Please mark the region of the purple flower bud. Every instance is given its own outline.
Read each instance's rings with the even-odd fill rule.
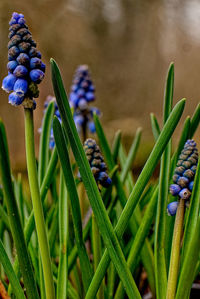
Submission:
[[[24,53],[20,53],[18,57],[17,58],[17,62],[22,65],[28,65],[30,59],[28,55]]]
[[[28,73],[28,69],[24,66],[22,65],[18,65],[15,69],[13,73],[17,78],[21,78],[25,77]]]
[[[112,180],[111,180],[106,172],[100,172],[98,178],[99,181],[102,186],[106,188],[112,183]]]
[[[14,92],[20,96],[24,96],[27,92],[28,88],[28,84],[27,80],[23,79],[17,79],[16,83],[15,81],[14,89],[13,87]]]
[[[25,24],[25,20],[23,17],[19,18],[18,23],[18,24],[23,25]]]
[[[2,84],[2,89],[6,91],[7,92],[9,92],[13,90],[14,85],[16,81],[16,77],[14,75],[10,74],[4,78]]]
[[[41,59],[41,54],[38,50],[36,56],[37,57]]]
[[[93,121],[89,121],[87,124],[88,128],[91,133],[95,133],[96,131],[95,125]]]
[[[192,192],[193,187],[194,183],[194,181],[192,181],[190,182],[188,187],[191,192]]]
[[[185,188],[181,190],[178,195],[179,195],[180,198],[187,200],[190,198],[191,194],[191,192],[186,188]]]
[[[86,100],[82,98],[83,99],[80,99],[79,103],[78,101],[78,106],[80,110],[84,110],[87,109],[88,105],[87,101]]]
[[[43,80],[44,76],[44,72],[42,72],[42,71],[38,69],[33,69],[35,70],[31,70],[29,75],[32,81],[38,84]]]
[[[181,190],[181,187],[180,186],[176,184],[172,184],[171,186],[170,184],[170,192],[173,196],[177,196]]]
[[[40,68],[45,74],[46,66],[42,61]]]
[[[8,71],[12,73],[17,66],[18,65],[17,61],[13,60],[11,61],[9,61],[7,65],[7,67]]]
[[[87,92],[85,95],[88,102],[94,101],[95,100],[95,96],[93,92]]]
[[[167,212],[169,216],[174,216],[176,213],[179,203],[178,201],[174,201],[176,202],[172,202],[168,204],[167,208]]]
[[[9,96],[9,103],[13,105],[13,106],[17,106],[21,104],[23,102],[24,98],[24,96],[20,96],[14,92],[12,92]]]
[[[32,59],[31,57],[30,63],[30,67],[31,69],[40,68],[40,67],[42,63],[41,59],[37,58],[38,57],[33,57]]]
[[[82,125],[84,121],[84,117],[81,115],[74,115],[74,120],[75,124],[79,125],[77,126],[82,126]]]
[[[11,47],[8,51],[8,59],[9,61],[14,60],[16,59],[20,52],[19,48],[15,46]]]

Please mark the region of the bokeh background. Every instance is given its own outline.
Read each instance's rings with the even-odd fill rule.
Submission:
[[[120,128],[124,139],[128,145],[138,126],[142,126],[144,130],[142,142],[145,154],[153,142],[149,114],[153,111],[162,123],[162,102],[166,75],[168,67],[172,60],[175,64],[175,83],[174,104],[182,97],[188,98],[184,116],[193,114],[195,107],[199,103],[200,88],[200,1],[196,0],[68,0],[0,0],[0,80],[6,75],[8,31],[8,23],[13,10],[24,14],[30,30],[47,66],[46,78],[40,86],[40,95],[35,113],[35,130],[37,145],[39,139],[38,128],[40,127],[43,113],[43,106],[46,96],[53,93],[50,74],[49,60],[52,56],[59,65],[64,79],[67,92],[69,92],[74,72],[78,64],[88,64],[91,70],[96,89],[96,105],[103,111],[102,122],[111,141],[115,131]],[[16,169],[24,169],[25,163],[23,109],[13,107],[8,104],[8,95],[1,89],[0,94],[0,116],[4,121],[6,126],[12,160],[12,166]],[[179,125],[175,136],[178,136],[181,126]]]

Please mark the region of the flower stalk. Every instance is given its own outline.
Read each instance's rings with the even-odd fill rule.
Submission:
[[[49,248],[47,237],[45,224],[42,206],[40,195],[38,180],[37,175],[35,155],[34,136],[33,114],[33,110],[25,108],[24,110],[25,114],[25,130],[26,152],[27,165],[28,171],[28,175],[33,206],[34,215],[35,219],[37,235],[38,235],[38,240],[42,263],[44,276],[45,285],[46,293],[46,297],[49,299],[54,299],[55,297],[52,271],[51,266]]]
[[[181,244],[181,240],[183,232],[184,213],[185,211],[185,200],[181,197],[177,210],[173,236],[172,249],[170,263],[169,273],[167,289],[167,299],[171,299],[175,298],[177,283],[179,268],[180,252]]]

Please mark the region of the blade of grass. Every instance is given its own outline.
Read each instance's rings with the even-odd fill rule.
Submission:
[[[27,290],[27,293],[30,299],[32,298],[34,299],[39,298],[34,277],[30,259],[25,241],[25,240],[21,223],[17,205],[13,189],[13,186],[11,178],[10,165],[8,153],[8,148],[5,130],[4,126],[2,121],[0,119],[0,171],[3,188],[4,195],[4,199],[6,203],[8,214],[9,219],[10,227],[17,251],[18,258],[20,267],[24,281],[25,286]]]
[[[99,229],[102,235],[102,237],[107,248],[111,258],[126,289],[127,294],[131,297],[141,298],[139,292],[130,272],[128,268],[122,251],[118,240],[115,234],[111,223],[107,214],[95,181],[88,162],[75,126],[68,101],[64,88],[59,70],[54,60],[51,58],[52,76],[54,90],[56,97],[63,124],[65,131],[68,136],[74,156],[79,166],[80,173],[88,195],[88,197],[98,224]]]
[[[158,196],[158,186],[154,192],[154,193],[146,210],[139,228],[135,237],[129,253],[127,261],[128,265],[133,273],[136,267],[137,263],[137,258],[143,246],[145,239],[147,236],[151,227],[152,222],[155,216],[156,209]],[[122,284],[120,283],[117,290],[115,295],[115,299],[119,298],[123,298],[124,292],[122,286]]]
[[[170,164],[171,148],[171,142],[170,140],[163,154],[161,160],[159,182],[159,189],[157,210],[156,217],[155,240],[154,246],[155,254],[155,270],[156,288],[157,298],[163,299],[166,297],[167,279],[166,263],[165,258],[165,236],[166,214],[166,206],[168,197],[169,181]],[[174,66],[172,63],[169,68],[166,84],[165,93],[164,103],[163,120],[164,125],[168,119],[172,109],[173,96],[174,76]]]
[[[142,128],[138,128],[135,135],[135,138],[134,138],[126,160],[125,165],[124,165],[121,173],[120,176],[122,183],[124,183],[128,174],[129,170],[130,170],[134,160],[136,156],[137,151],[139,146],[142,132]]]
[[[38,169],[38,174],[39,186],[41,186],[42,182],[46,172],[49,160],[49,147],[50,133],[54,111],[54,103],[52,102],[50,102],[47,108],[44,116],[40,138],[39,149]]]
[[[3,267],[8,278],[12,286],[14,294],[15,295],[17,299],[25,299],[25,296],[21,286],[17,277],[15,273],[9,258],[4,248],[2,241],[0,239],[0,261],[3,266]]]
[[[117,233],[118,238],[121,238],[128,224],[130,218],[138,202],[140,197],[152,174],[164,150],[176,127],[182,114],[184,107],[185,103],[185,99],[180,100],[173,109],[166,123],[163,128],[159,137],[139,177],[130,195],[126,205],[120,217],[115,230]],[[106,251],[103,256],[92,281],[87,293],[86,298],[88,299],[95,295],[99,285],[101,282],[104,276],[110,261]]]
[[[157,140],[160,134],[160,129],[159,124],[156,117],[152,112],[150,115],[151,124],[153,135],[155,140]]]
[[[191,119],[191,124],[189,137],[192,138],[195,133],[200,121],[200,102],[197,106]]]
[[[71,204],[75,235],[77,248],[80,261],[82,277],[83,282],[85,291],[87,290],[91,281],[93,274],[88,255],[87,254],[83,239],[82,230],[82,224],[80,208],[78,196],[76,187],[71,167],[67,148],[64,136],[62,132],[62,128],[58,119],[54,117],[53,125],[53,129],[55,138],[56,145],[65,181],[68,191],[69,197]]]
[[[119,149],[121,138],[121,132],[119,129],[115,134],[112,146],[112,153],[114,162],[116,163],[119,151]]]
[[[190,292],[191,288],[193,282],[195,277],[194,277],[196,265],[198,264],[199,255],[200,241],[200,216],[196,225],[195,230],[192,231],[191,239],[188,245],[188,249],[186,253],[185,254],[179,278],[178,286],[176,295],[175,299],[184,299],[188,298],[188,293]]]
[[[58,274],[57,285],[57,299],[65,299],[67,295],[67,276],[68,272],[67,265],[67,245],[68,223],[68,197],[64,181],[64,179],[62,171],[60,171],[60,184],[59,205],[59,239],[60,245]]]

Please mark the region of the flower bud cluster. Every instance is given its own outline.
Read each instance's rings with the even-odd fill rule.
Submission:
[[[88,138],[84,143],[84,150],[86,154],[87,159],[88,159],[92,172],[97,183],[98,184],[99,184],[106,188],[109,187],[112,182],[106,171],[107,171],[107,168],[102,155],[99,147],[94,139]]]
[[[10,40],[8,44],[8,59],[9,61],[7,65],[8,74],[3,80],[2,87],[6,92],[10,93],[9,97],[9,101],[12,105],[17,106],[23,103],[26,97],[27,98],[31,99],[39,97],[39,93],[37,85],[43,80],[45,71],[45,65],[41,59],[41,53],[36,49],[36,45],[28,28],[23,14],[19,14],[14,12],[11,19],[9,23],[10,26],[9,31],[10,31],[9,36]],[[35,105],[35,101],[34,102],[33,109]]]
[[[80,65],[77,69],[74,76],[73,84],[71,88],[70,96],[69,97],[69,101],[71,106],[74,110],[74,115],[73,115],[76,126],[79,133],[80,133],[82,129],[88,129],[92,134],[96,131],[93,119],[93,114],[95,113],[99,115],[100,115],[100,110],[94,107],[90,107],[89,104],[95,100],[95,88],[91,80],[89,70],[87,65]]]
[[[173,183],[170,187],[170,193],[174,196],[178,196],[183,199],[187,202],[190,198],[194,182],[194,179],[197,167],[198,159],[198,151],[196,147],[196,144],[194,140],[187,140],[181,153],[178,159],[177,166],[176,166],[173,178],[174,185]],[[178,201],[174,202],[173,202],[168,205],[168,212],[171,216],[176,214],[176,210],[178,206]]]
[[[56,115],[61,123],[61,118],[60,113],[58,109],[58,106],[56,102],[56,98],[50,95],[49,96],[48,95],[44,104],[44,115],[45,113],[47,108],[50,102],[54,102],[54,115]],[[53,128],[51,125],[50,137],[49,148],[52,149],[54,148],[55,144],[55,142],[53,132]],[[39,128],[39,133],[41,133],[42,128]]]

